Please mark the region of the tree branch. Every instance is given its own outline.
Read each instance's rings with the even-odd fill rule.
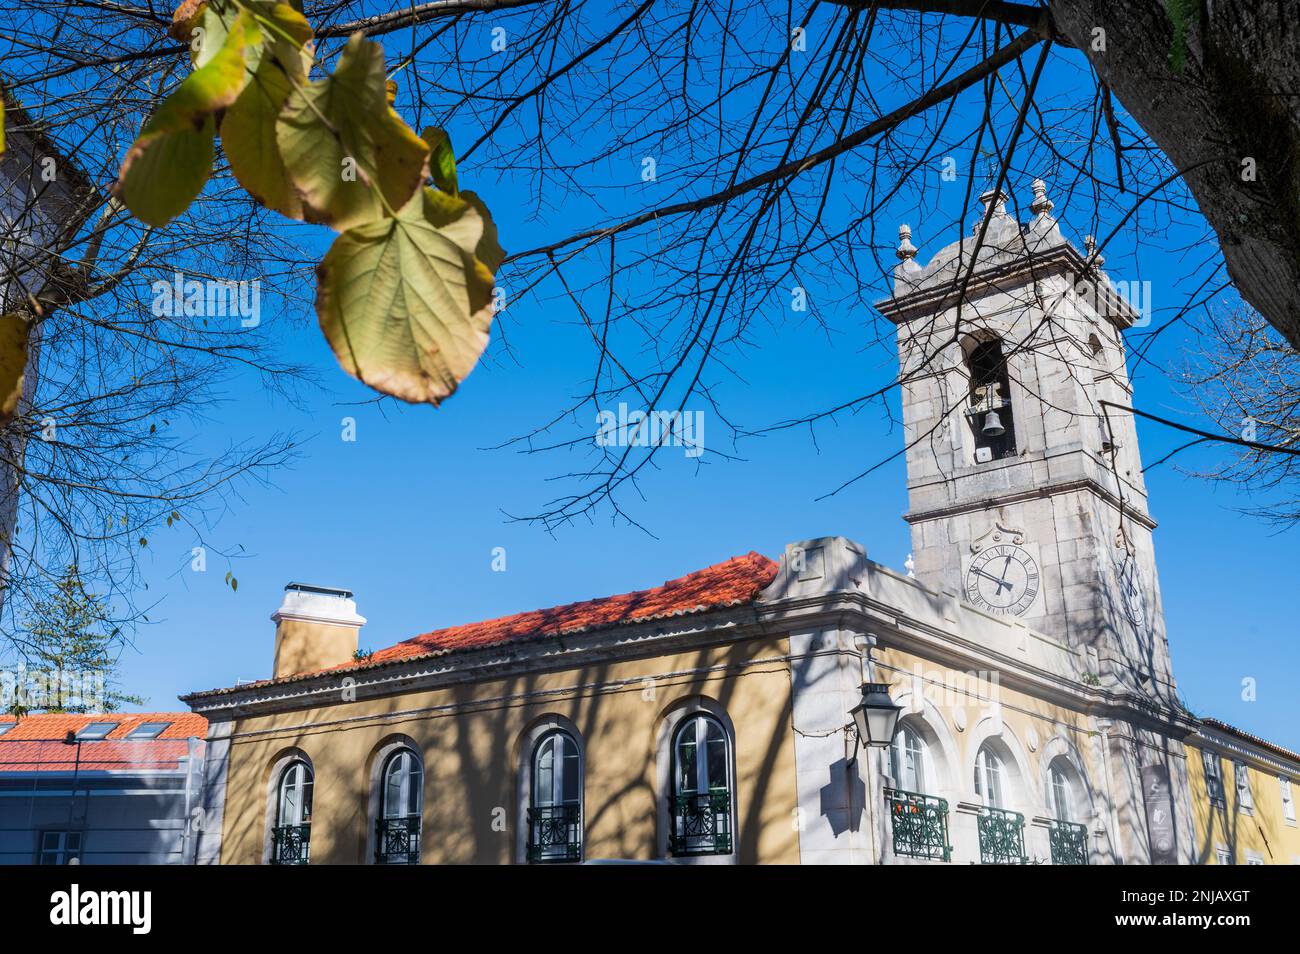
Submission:
[[[855,132],[801,159],[790,161],[714,194],[652,209],[617,224],[576,233],[560,241],[509,256],[507,262],[550,252],[587,239],[601,239],[665,217],[700,211],[720,205],[765,185],[800,174],[852,150],[920,113],[966,90],[1042,41],[1042,36],[1027,30],[984,61],[904,106],[878,118]]]

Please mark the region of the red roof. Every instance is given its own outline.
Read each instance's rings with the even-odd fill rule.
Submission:
[[[362,662],[345,664],[321,671],[359,669],[454,651],[466,651],[508,643],[574,634],[591,630],[636,623],[750,603],[774,580],[779,564],[753,551],[685,575],[650,589],[520,613],[509,616],[431,631],[375,652]],[[304,678],[316,673],[303,673],[213,691],[223,693]],[[186,701],[204,692],[181,698]]]
[[[198,714],[174,713],[33,714],[17,719],[9,714],[0,716],[0,772],[69,771],[77,765],[78,746],[62,742],[69,730],[75,733],[94,722],[117,722],[117,726],[102,740],[82,740],[79,769],[83,771],[128,771],[175,769],[187,754],[189,738],[206,738],[207,720]],[[128,741],[125,737],[142,723],[165,722],[171,723],[157,739]]]
[[[367,662],[378,663],[447,651],[473,649],[524,640],[560,636],[618,625],[630,624],[749,603],[774,579],[779,564],[753,551],[649,589],[584,601],[428,632],[374,653]]]

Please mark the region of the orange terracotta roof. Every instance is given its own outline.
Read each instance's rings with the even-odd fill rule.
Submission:
[[[450,652],[479,649],[507,643],[561,636],[750,603],[774,580],[779,564],[753,551],[685,575],[650,589],[562,605],[428,632],[375,652],[364,661],[332,667],[324,671],[334,672],[363,669]],[[303,673],[212,691],[226,693],[307,678],[320,673]],[[202,692],[181,697],[183,702],[209,693]]]
[[[188,753],[188,738],[206,738],[207,719],[188,711],[167,713],[33,714],[17,719],[10,715],[0,715],[0,729],[12,725],[0,735],[0,772],[63,771],[131,771],[176,769]],[[111,722],[119,723],[103,740],[83,740],[78,758],[78,746],[66,744],[62,741],[69,731],[76,733],[92,722]],[[127,741],[126,736],[138,726],[148,722],[171,722],[157,739]]]
[[[13,728],[0,734],[0,744],[23,740],[44,740],[61,741],[68,731],[77,732],[93,722],[117,722],[118,726],[106,736],[106,740],[121,740],[140,725],[149,722],[168,722],[172,724],[157,738],[166,739],[206,738],[207,721],[203,716],[188,712],[135,713],[112,712],[96,714],[41,713],[28,715],[20,718],[7,714],[0,715],[0,726],[17,723]]]
[[[561,636],[611,626],[629,624],[751,602],[776,577],[777,563],[753,551],[649,589],[516,614],[511,616],[431,631],[376,652],[367,661],[375,663],[424,655],[434,652],[472,649],[535,638]]]
[[[1230,735],[1234,735],[1243,740],[1300,763],[1300,754],[1216,719],[1203,717],[1200,721],[1207,726]]]

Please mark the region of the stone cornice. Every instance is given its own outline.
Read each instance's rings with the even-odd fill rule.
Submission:
[[[1052,246],[1046,251],[1022,255],[1010,262],[982,267],[971,276],[966,289],[966,299],[977,298],[988,292],[1018,287],[1054,274],[1085,276],[1088,271],[1087,260],[1069,244]],[[936,286],[923,287],[876,302],[875,308],[893,323],[900,324],[920,316],[934,315],[957,304],[962,285],[960,278]],[[1113,292],[1107,297],[1114,313],[1103,316],[1122,330],[1132,326],[1139,316],[1124,299]]]
[[[1274,751],[1265,749],[1235,735],[1225,733],[1210,726],[1199,724],[1194,744],[1239,761],[1247,762],[1257,769],[1278,776],[1284,775],[1300,786],[1300,760],[1289,760]],[[1300,797],[1300,787],[1296,794]]]
[[[1083,490],[1090,490],[1130,518],[1147,529],[1154,530],[1158,525],[1154,518],[1124,501],[1096,481],[1089,478],[1078,478],[1070,480],[1045,484],[1014,493],[1007,493],[976,498],[924,511],[911,511],[903,515],[905,520],[910,524],[945,518],[960,514],[997,508],[998,506]]]

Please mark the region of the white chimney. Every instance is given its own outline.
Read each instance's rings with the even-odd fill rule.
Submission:
[[[282,606],[270,617],[276,625],[274,678],[320,670],[352,662],[359,647],[359,629],[367,621],[357,614],[352,592],[348,590],[291,582],[286,586]]]

